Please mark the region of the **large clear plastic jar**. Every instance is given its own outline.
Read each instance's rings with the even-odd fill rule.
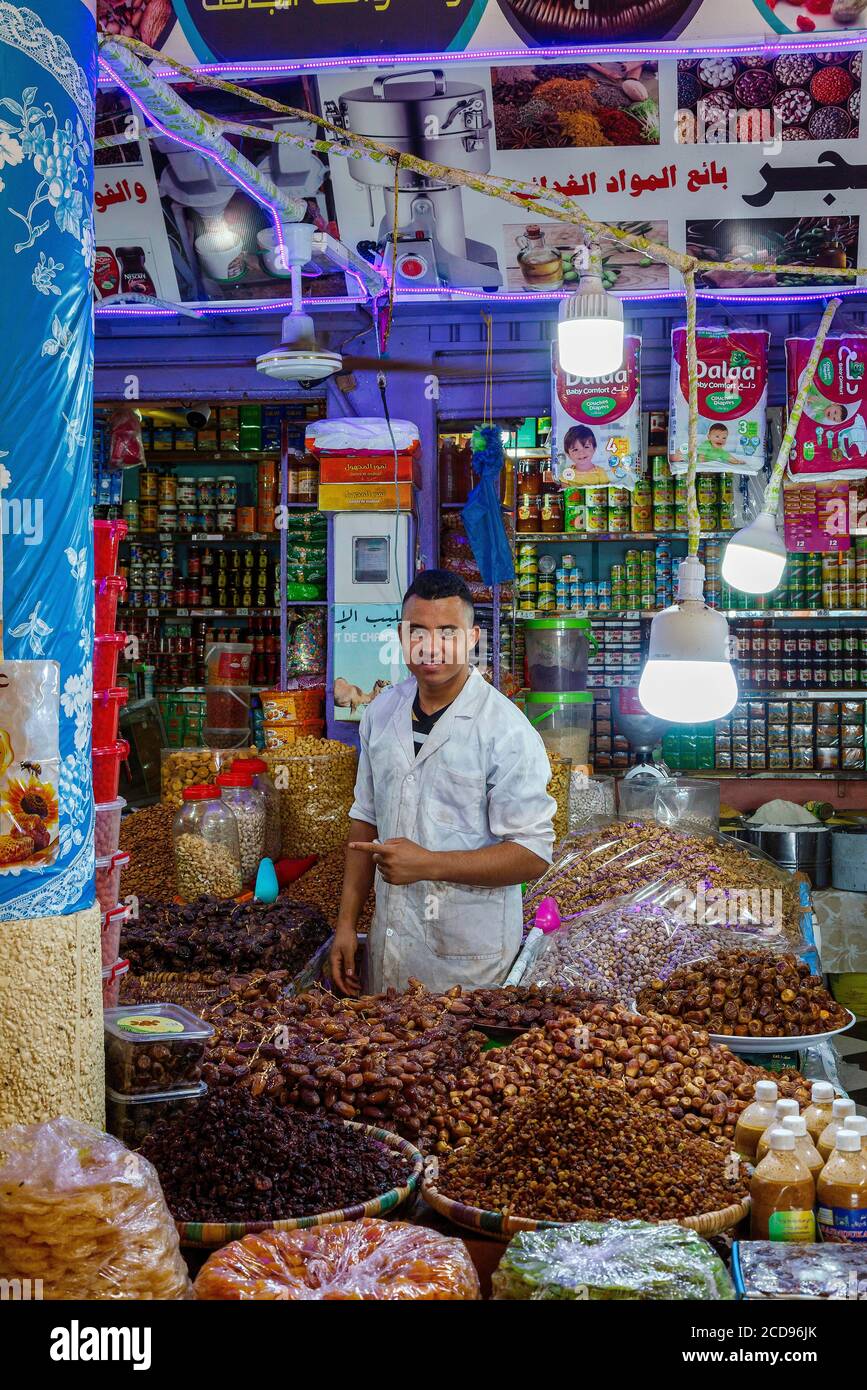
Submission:
[[[244,770],[252,774],[253,787],[263,795],[265,804],[265,825],[264,852],[265,856],[276,862],[281,853],[280,796],[269,773],[267,762],[260,758],[246,758],[243,763]]]
[[[241,874],[244,884],[255,880],[264,852],[266,815],[264,794],[253,786],[252,776],[242,762],[216,776],[216,785],[221,790],[223,805],[230,809],[236,821],[240,853]]]
[[[241,859],[237,822],[231,808],[223,803],[221,789],[213,786],[195,785],[184,788],[182,805],[173,822],[173,835],[177,886],[180,897],[186,901],[193,901],[202,895],[230,899],[240,893],[242,886]]]

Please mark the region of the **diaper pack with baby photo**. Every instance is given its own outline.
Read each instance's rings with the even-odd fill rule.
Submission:
[[[732,330],[710,327],[697,330],[698,368],[698,473],[732,473],[750,475],[758,473],[765,463],[767,431],[767,401],[769,332],[761,330]],[[674,475],[686,474],[688,464],[689,386],[685,326],[673,329],[669,429],[669,464]]]
[[[812,384],[808,389],[803,411],[797,427],[789,459],[789,473],[798,480],[813,481],[830,478],[842,480],[867,477],[867,335],[847,334],[825,340]],[[789,337],[786,341],[787,397],[789,412],[795,402],[813,347],[813,339]]]
[[[553,447],[560,484],[566,488],[609,486],[631,490],[635,484],[641,463],[640,337],[626,335],[623,362],[617,371],[605,377],[585,378],[565,373],[559,364],[556,341],[552,348],[553,388]]]

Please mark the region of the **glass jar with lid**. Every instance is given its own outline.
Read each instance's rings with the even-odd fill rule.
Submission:
[[[251,775],[253,787],[263,794],[265,809],[264,855],[274,861],[280,857],[281,845],[280,795],[269,773],[268,766],[264,760],[259,758],[243,759],[243,769]],[[262,654],[264,654],[264,635],[261,636]]]
[[[240,853],[241,878],[245,884],[255,880],[264,852],[266,815],[264,793],[254,787],[252,774],[245,769],[241,760],[235,763],[230,769],[220,772],[216,779],[216,785],[220,790],[224,806],[230,809],[236,821]]]
[[[194,785],[184,788],[182,804],[172,823],[177,891],[184,901],[193,901],[202,895],[231,899],[242,890],[240,845],[237,822],[231,808],[223,803],[221,788],[207,785]]]

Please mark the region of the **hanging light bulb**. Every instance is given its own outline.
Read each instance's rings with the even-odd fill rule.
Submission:
[[[785,542],[778,532],[774,515],[762,510],[753,522],[740,530],[728,541],[722,562],[722,578],[732,587],[746,593],[756,595],[770,593],[778,587],[785,569],[787,556]]]
[[[560,366],[565,373],[583,378],[596,378],[612,374],[622,366],[624,350],[624,328],[622,303],[604,290],[601,277],[601,260],[598,248],[595,244],[577,249],[575,260],[581,252],[585,263],[577,291],[560,301],[558,328],[558,355]]]
[[[638,693],[641,704],[649,714],[674,723],[699,723],[721,718],[730,711],[738,698],[737,684],[729,657],[729,627],[722,614],[706,606],[703,593],[704,565],[696,558],[688,555],[679,566],[677,603],[654,617],[651,624],[648,660],[642,673]]]

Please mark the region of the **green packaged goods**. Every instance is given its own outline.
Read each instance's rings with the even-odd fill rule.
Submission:
[[[523,1232],[513,1237],[491,1281],[495,1300],[635,1300],[640,1301],[733,1300],[734,1290],[721,1259],[700,1235],[671,1221],[659,1224],[611,1220],[603,1222],[580,1222],[560,1228]]]

